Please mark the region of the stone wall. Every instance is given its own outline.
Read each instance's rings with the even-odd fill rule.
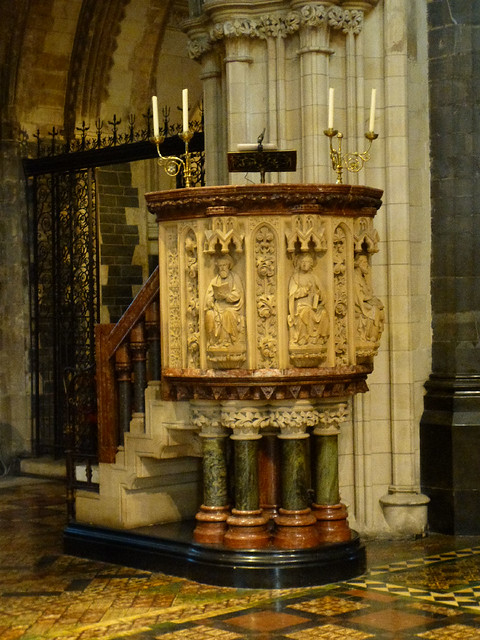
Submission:
[[[140,215],[138,187],[132,185],[132,173],[129,163],[101,168],[97,172],[97,186],[101,242],[101,298],[103,322],[117,322],[133,299],[135,290],[143,283],[145,267],[141,264],[134,264],[134,254],[140,240],[138,224],[129,224],[127,217],[128,210],[136,210]]]
[[[26,201],[25,186],[18,144],[10,140],[5,140],[0,143],[0,308],[2,312],[0,316],[0,475],[5,473],[17,455],[30,451],[31,445],[30,402],[30,383],[28,353],[29,345],[28,258]]]

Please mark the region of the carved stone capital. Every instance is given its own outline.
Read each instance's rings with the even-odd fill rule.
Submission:
[[[323,402],[317,404],[317,408],[319,416],[318,422],[315,427],[313,433],[320,436],[335,435],[339,434],[341,425],[350,418],[349,406],[346,400],[342,401]]]
[[[263,12],[259,15],[242,13],[241,7],[236,7],[237,14],[233,15],[233,8],[227,16],[224,11],[212,11],[209,20],[205,20],[203,24],[205,31],[200,34],[198,28],[189,28],[188,22],[185,28],[190,37],[188,45],[189,55],[194,59],[199,58],[212,48],[217,43],[226,39],[241,38],[249,39],[286,38],[305,28],[310,29],[327,28],[357,35],[362,31],[364,12],[376,5],[376,0],[359,1],[336,4],[316,2],[307,2],[295,3],[290,11],[285,12],[272,10],[269,14]]]
[[[319,414],[315,404],[307,400],[301,400],[293,403],[275,403],[271,408],[271,421],[272,425],[280,429],[280,433],[278,437],[281,439],[299,439],[309,437],[307,429],[316,426],[319,420]]]
[[[222,424],[233,431],[231,438],[241,440],[252,440],[261,438],[260,431],[263,427],[268,427],[270,423],[270,417],[268,407],[263,403],[247,404],[233,401],[222,403],[221,408]]]
[[[192,425],[200,431],[200,436],[209,438],[216,437],[224,437],[227,435],[226,430],[222,423],[221,409],[218,403],[210,401],[192,401],[190,405]]]

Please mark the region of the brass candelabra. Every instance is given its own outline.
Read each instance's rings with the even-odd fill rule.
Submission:
[[[183,159],[176,156],[163,156],[160,150],[160,146],[164,141],[164,136],[159,135],[152,137],[152,142],[156,145],[157,151],[159,157],[158,162],[160,166],[163,166],[165,171],[169,176],[174,177],[178,175],[182,168],[185,181],[185,188],[191,188],[191,178],[192,174],[191,169],[191,159],[189,149],[189,143],[193,136],[193,132],[190,130],[186,130],[179,134],[185,144],[185,153]]]
[[[342,146],[343,134],[336,129],[330,128],[324,130],[324,134],[329,138],[330,156],[332,162],[332,166],[337,175],[336,184],[343,184],[343,170],[345,169],[351,172],[357,173],[362,169],[364,165],[370,158],[370,151],[373,140],[378,139],[378,134],[373,131],[369,131],[365,133],[365,138],[369,141],[366,150],[359,152],[358,151],[342,153]],[[334,148],[333,138],[337,137],[338,145],[337,149]]]

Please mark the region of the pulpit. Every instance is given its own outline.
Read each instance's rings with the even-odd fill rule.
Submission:
[[[375,188],[337,184],[262,184],[195,188],[146,194],[149,211],[157,216],[159,239],[162,374],[163,400],[188,402],[191,425],[197,430],[203,446],[203,501],[198,508],[192,543],[207,553],[213,565],[216,552],[223,567],[229,553],[238,567],[245,559],[245,571],[282,573],[302,576],[308,564],[314,577],[298,581],[293,577],[280,582],[280,586],[323,583],[360,574],[365,568],[365,552],[356,534],[349,529],[346,506],[340,500],[338,470],[338,433],[349,416],[350,396],[365,391],[384,325],[384,308],[371,289],[371,255],[378,250],[378,236],[373,223],[383,193]]]

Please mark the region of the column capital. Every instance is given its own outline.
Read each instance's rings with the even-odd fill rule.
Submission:
[[[246,403],[235,401],[222,402],[221,409],[221,416],[223,426],[232,430],[231,438],[234,440],[255,440],[261,438],[260,430],[265,427],[269,427],[270,421],[268,406],[264,403]]]
[[[336,400],[328,403],[319,403],[318,407],[319,419],[317,424],[314,429],[314,434],[322,436],[333,435],[338,435],[342,423],[346,422],[350,417],[349,406],[347,400],[341,401]]]
[[[188,21],[183,26],[189,37],[188,47],[189,55],[195,59],[202,56],[219,42],[231,38],[263,39],[272,38],[285,38],[305,29],[331,29],[357,35],[363,28],[364,12],[373,8],[378,0],[364,1],[360,0],[334,4],[328,1],[322,2],[303,0],[299,2],[292,3],[289,10],[278,5],[272,5],[270,9],[256,15],[254,6],[247,10],[241,3],[233,5],[222,3],[214,7],[203,17]]]
[[[221,412],[220,407],[216,401],[200,401],[191,401],[190,406],[191,418],[193,426],[200,431],[200,437],[207,438],[225,437],[227,434],[226,430],[221,421]]]
[[[279,439],[300,439],[310,437],[306,430],[317,425],[319,420],[319,415],[317,407],[315,403],[307,400],[299,400],[299,401],[283,403],[274,403],[271,409],[271,421],[274,426],[278,427],[280,431]]]

